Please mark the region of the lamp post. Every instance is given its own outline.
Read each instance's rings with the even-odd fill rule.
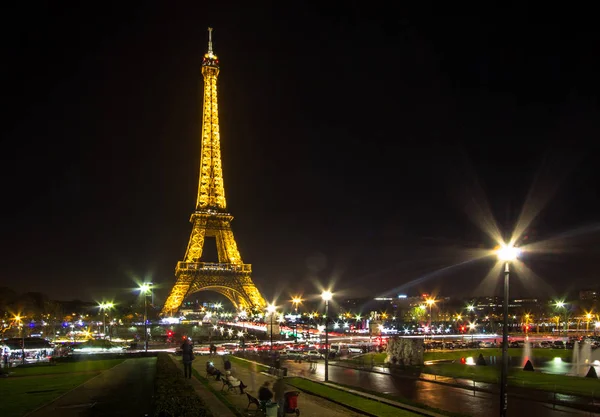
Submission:
[[[106,312],[107,308],[108,310],[112,308],[114,305],[115,304],[108,302],[110,303],[101,303],[99,304],[99,308],[103,316],[103,322],[104,332],[105,338],[107,334],[106,321]]]
[[[591,313],[587,313],[586,316],[587,320],[586,325],[586,336],[588,335],[589,331],[589,325],[592,318],[592,314]]]
[[[273,315],[274,315],[276,311],[276,307],[272,304],[271,304],[267,306],[267,312],[269,313],[270,317],[270,353],[272,357],[273,351]]]
[[[556,301],[555,305],[557,309],[564,309],[566,304],[564,301]],[[557,328],[557,333],[560,338],[560,312],[558,313]],[[565,322],[565,327],[568,326],[567,321],[566,314],[564,314]],[[569,331],[565,330],[565,331],[565,336],[567,336]]]
[[[426,300],[426,303],[429,307],[429,327],[431,335],[431,339],[433,339],[434,336],[432,322],[432,306],[435,304],[436,300],[431,298]]]
[[[24,343],[24,331],[22,319],[20,315],[18,315],[14,317],[15,322],[19,323],[18,324],[21,335],[22,364],[25,364],[25,360]]]
[[[511,245],[503,245],[497,252],[498,259],[504,263],[504,288],[503,311],[503,327],[502,350],[502,366],[501,375],[500,398],[500,417],[507,417],[508,398],[507,389],[508,361],[508,308],[510,267],[509,266],[512,261],[516,260],[520,252],[520,250]]]
[[[242,331],[242,338],[241,336],[242,342],[242,349],[244,353],[245,351],[245,321],[247,317],[247,313],[245,309],[243,307],[239,314],[241,319],[243,320],[242,323],[243,326]]]
[[[299,297],[293,297],[292,302],[294,306],[295,310],[295,316],[296,316],[294,320],[294,343],[297,343],[297,320],[298,306],[303,300]]]
[[[145,283],[141,285],[140,284],[139,291],[140,289],[140,294],[143,294],[144,300],[144,350],[146,354],[148,350],[148,342],[147,319],[147,294],[148,292],[151,288],[151,284]]]
[[[322,292],[321,296],[325,303],[325,346],[326,344],[325,353],[325,370],[324,381],[328,383],[328,366],[329,352],[328,329],[328,304],[332,297],[332,292],[328,290]]]

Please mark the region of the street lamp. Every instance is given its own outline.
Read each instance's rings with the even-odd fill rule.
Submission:
[[[273,315],[275,314],[276,310],[276,306],[272,305],[274,304],[269,304],[267,307],[267,312],[269,313],[270,317],[270,353],[272,357],[273,349]]]
[[[303,301],[301,297],[293,297],[292,302],[293,306],[294,304],[295,311],[294,328],[294,342],[297,343],[297,321],[298,305]]]
[[[326,344],[325,353],[325,376],[324,378],[325,382],[328,382],[328,363],[329,353],[328,330],[328,304],[332,297],[332,292],[328,290],[322,292],[321,296],[325,303],[325,346]]]
[[[566,305],[567,304],[563,301],[556,301],[555,305],[557,309],[564,309]],[[568,324],[568,320],[566,316],[566,313],[564,313],[565,325],[565,336],[568,335],[568,328],[567,330]],[[560,323],[559,324],[560,318],[560,312],[558,315],[559,319],[557,322],[557,331],[559,337],[560,335],[560,327],[559,329]]]
[[[151,284],[145,283],[141,284],[139,288],[140,294],[143,294],[144,300],[144,350],[147,354],[148,346],[148,342],[147,319],[147,294],[151,289]]]
[[[504,262],[504,288],[503,311],[503,328],[502,351],[502,366],[501,375],[500,398],[500,417],[506,417],[508,404],[507,384],[508,364],[508,307],[509,289],[510,263],[517,259],[520,253],[519,249],[511,245],[502,245],[497,251],[496,253],[500,261]]]
[[[14,318],[14,321],[17,322],[21,333],[21,337],[22,363],[25,364],[25,360],[24,343],[24,331],[22,319],[20,315],[16,315]]]
[[[109,310],[114,307],[114,304],[109,302],[110,303],[101,303],[99,304],[99,308],[103,316],[103,322],[104,332],[105,338],[107,333],[106,324],[106,311],[104,310]]]
[[[593,316],[591,313],[587,313],[586,316],[587,320],[586,327],[586,335],[588,334],[589,330],[589,325],[591,320]]]
[[[245,309],[243,307],[239,314],[240,318],[243,320],[242,323],[243,327],[242,331],[242,335],[241,339],[242,341],[242,347],[244,353],[245,351],[245,335],[244,337],[245,331],[245,322],[247,317],[247,313]]]
[[[431,298],[426,300],[426,303],[429,307],[429,327],[431,335],[432,340],[433,339],[433,335],[432,316],[432,306],[435,304],[436,300]]]

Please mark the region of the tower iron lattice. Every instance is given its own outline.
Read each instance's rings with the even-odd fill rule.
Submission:
[[[177,263],[175,271],[176,281],[162,309],[162,315],[173,315],[180,307],[186,296],[200,291],[209,290],[222,294],[232,302],[236,308],[261,309],[267,304],[251,278],[252,269],[250,264],[243,264],[231,227],[233,217],[227,212],[221,161],[217,90],[217,80],[219,72],[219,61],[212,48],[212,28],[209,28],[208,52],[203,56],[202,73],[204,80],[200,170],[196,207],[190,219],[193,226],[184,260]],[[217,248],[218,262],[201,262],[205,238],[215,238]]]

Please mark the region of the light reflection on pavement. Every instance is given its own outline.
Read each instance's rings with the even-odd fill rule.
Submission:
[[[485,416],[499,414],[499,398],[497,394],[477,392],[463,388],[453,387],[436,383],[391,375],[387,375],[360,370],[337,366],[329,366],[329,381],[356,387],[375,392],[379,392],[412,400],[428,406],[452,412],[474,416]],[[551,404],[510,397],[508,413],[511,417],[521,416],[526,417],[539,416],[562,417],[573,415],[599,416],[600,414],[581,411],[569,408],[558,406],[554,409]],[[296,363],[292,361],[286,361],[285,365],[291,374],[324,381],[324,362],[318,362],[316,373],[312,374],[308,371],[309,363]]]

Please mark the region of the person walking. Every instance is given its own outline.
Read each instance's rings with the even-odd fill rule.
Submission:
[[[232,366],[230,361],[228,357],[225,357],[224,362],[224,369],[227,373],[227,371],[231,371]]]
[[[285,383],[283,377],[279,377],[275,382],[273,387],[274,395],[274,399],[276,403],[277,401],[278,407],[278,416],[283,417],[285,413]]]
[[[193,350],[193,346],[190,339],[188,337],[181,346],[182,352],[182,358],[184,369],[184,377],[190,379],[192,374],[192,362],[194,359]]]

